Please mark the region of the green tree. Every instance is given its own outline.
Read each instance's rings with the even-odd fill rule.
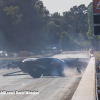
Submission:
[[[90,40],[91,46],[92,46],[96,49],[98,50],[99,48],[98,49],[99,45],[99,41],[98,38],[99,40],[98,36],[94,35],[94,31],[93,20],[93,3],[90,3],[88,7],[88,31],[86,35],[87,35],[89,42]]]
[[[88,26],[89,26],[87,34],[88,39],[91,39],[89,40],[93,39],[94,34],[93,21],[93,4],[90,4],[89,8],[88,6]]]

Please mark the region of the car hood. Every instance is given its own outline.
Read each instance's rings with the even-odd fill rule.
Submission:
[[[22,61],[23,62],[29,61],[33,61],[39,58],[27,58]]]

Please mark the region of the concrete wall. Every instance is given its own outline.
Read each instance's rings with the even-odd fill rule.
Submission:
[[[90,61],[83,76],[77,89],[72,98],[72,100],[96,100],[95,89],[95,58],[93,57],[91,57]]]

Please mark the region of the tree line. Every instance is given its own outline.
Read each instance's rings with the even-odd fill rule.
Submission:
[[[98,36],[94,36],[93,27],[93,5],[94,4],[90,3],[87,8],[84,4],[82,4],[79,6],[73,6],[69,11],[63,12],[63,15],[60,15],[60,13],[56,12],[52,14],[49,13],[49,12],[43,4],[43,2],[39,0],[0,0],[0,49],[1,49],[14,52],[25,51],[30,51],[39,52],[47,46],[52,44],[54,45],[59,44],[63,50],[77,50],[86,48],[90,48],[92,46],[96,48],[97,49],[99,49],[99,43],[100,37]]]

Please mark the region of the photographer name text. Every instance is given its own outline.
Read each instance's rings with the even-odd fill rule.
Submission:
[[[34,91],[25,90],[17,91],[19,90],[12,91],[0,90],[0,94],[39,94],[39,92],[34,90]]]

